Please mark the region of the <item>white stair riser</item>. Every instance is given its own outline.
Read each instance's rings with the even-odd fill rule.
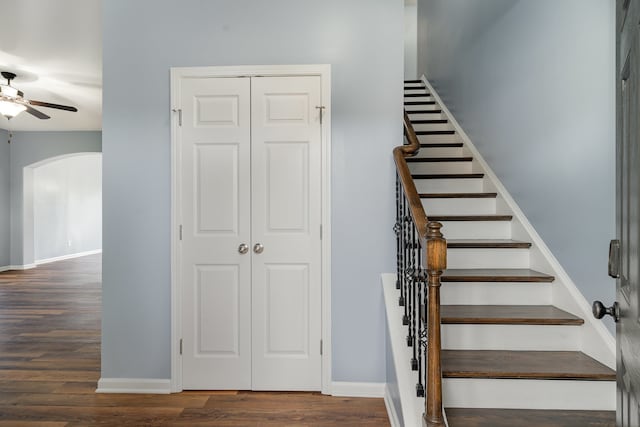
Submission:
[[[409,94],[425,94],[427,93],[426,89],[422,88],[416,86],[414,89],[408,89],[404,91],[405,96],[406,95]]]
[[[469,178],[467,179],[416,179],[414,180],[418,193],[457,193],[461,192],[474,193],[483,191],[483,178]]]
[[[440,113],[412,113],[411,111],[407,110],[407,112],[411,120],[433,120],[444,119],[445,117]]]
[[[507,325],[447,324],[442,326],[442,349],[461,350],[478,350],[561,351],[579,351],[581,339],[580,326],[556,325]]]
[[[457,143],[461,142],[460,137],[456,134],[450,134],[446,135],[418,135],[418,140],[422,143]]]
[[[444,282],[441,287],[441,304],[448,305],[550,305],[552,302],[552,283],[500,283],[484,282],[480,283],[466,282]]]
[[[422,199],[422,203],[425,209],[426,215],[438,215],[453,214],[457,215],[488,214],[494,214],[496,210],[496,200],[493,198],[466,198],[462,199],[448,198],[439,199],[433,198],[428,199]]]
[[[433,104],[429,105],[405,105],[404,107],[407,112],[419,110],[440,110],[440,107],[436,104]]]
[[[447,407],[456,408],[501,408],[524,409],[555,409],[578,410],[608,410],[612,411],[616,409],[616,385],[614,381],[539,380],[495,379],[462,379],[444,378],[443,383],[443,399]]]
[[[407,88],[411,87],[422,88],[424,89],[425,85],[421,82],[413,83],[415,82],[412,82],[408,83],[404,83],[404,87],[408,87]]]
[[[429,124],[421,123],[416,123],[412,125],[416,132],[421,131],[429,131],[450,130],[454,130],[450,123],[427,123]],[[438,120],[437,118],[432,120]]]
[[[477,268],[529,268],[529,253],[528,249],[448,249],[447,254],[447,268],[453,269],[460,268],[466,268],[470,269]]]
[[[458,157],[463,156],[463,147],[421,147],[416,157]]]
[[[468,161],[463,162],[429,162],[409,163],[409,168],[412,173],[425,174],[434,174],[447,173],[451,174],[462,173],[472,173],[472,162]]]
[[[509,239],[511,236],[511,223],[508,221],[442,221],[443,226],[442,231],[446,239]]]
[[[431,96],[425,95],[426,96],[414,97],[406,97],[404,98],[404,102],[433,102],[434,100]]]

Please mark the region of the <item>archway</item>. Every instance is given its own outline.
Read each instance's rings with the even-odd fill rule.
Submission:
[[[23,173],[23,258],[25,266],[28,266],[100,252],[102,245],[102,170],[102,153],[90,152],[88,153],[76,153],[53,157],[24,167]]]

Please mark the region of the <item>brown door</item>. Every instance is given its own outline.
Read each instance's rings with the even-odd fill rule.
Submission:
[[[617,304],[608,311],[616,317],[619,308],[619,321],[617,325],[617,387],[618,391],[617,426],[632,427],[640,427],[640,334],[639,289],[640,269],[638,254],[640,239],[639,233],[640,211],[640,144],[638,140],[640,136],[640,112],[639,108],[640,96],[640,45],[638,25],[640,21],[640,0],[617,0],[617,118],[617,207],[617,240],[613,240],[610,252],[609,274],[617,279]]]

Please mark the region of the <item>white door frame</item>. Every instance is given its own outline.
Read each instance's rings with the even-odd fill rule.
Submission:
[[[180,90],[180,79],[185,78],[208,78],[274,76],[320,76],[322,101],[325,108],[322,122],[321,153],[321,197],[322,239],[321,243],[322,329],[323,352],[322,357],[322,380],[321,393],[331,394],[331,226],[331,67],[327,64],[312,65],[231,66],[201,67],[171,67],[171,168],[172,172],[171,193],[171,348],[171,392],[182,392],[182,360],[180,352],[180,344],[182,328],[182,305],[181,296],[182,284],[180,280],[181,252],[179,247],[180,227],[181,175],[177,134],[176,130],[181,119]]]

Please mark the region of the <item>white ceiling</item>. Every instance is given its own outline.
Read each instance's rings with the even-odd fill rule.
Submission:
[[[0,129],[31,131],[101,130],[102,73],[101,0],[0,0],[2,19],[0,26],[0,71],[11,71],[18,75],[11,85],[24,92],[24,98],[78,107],[77,113],[41,107],[36,107],[52,118],[48,120],[41,120],[24,112],[10,121],[0,115]],[[0,78],[3,85],[7,82]]]

